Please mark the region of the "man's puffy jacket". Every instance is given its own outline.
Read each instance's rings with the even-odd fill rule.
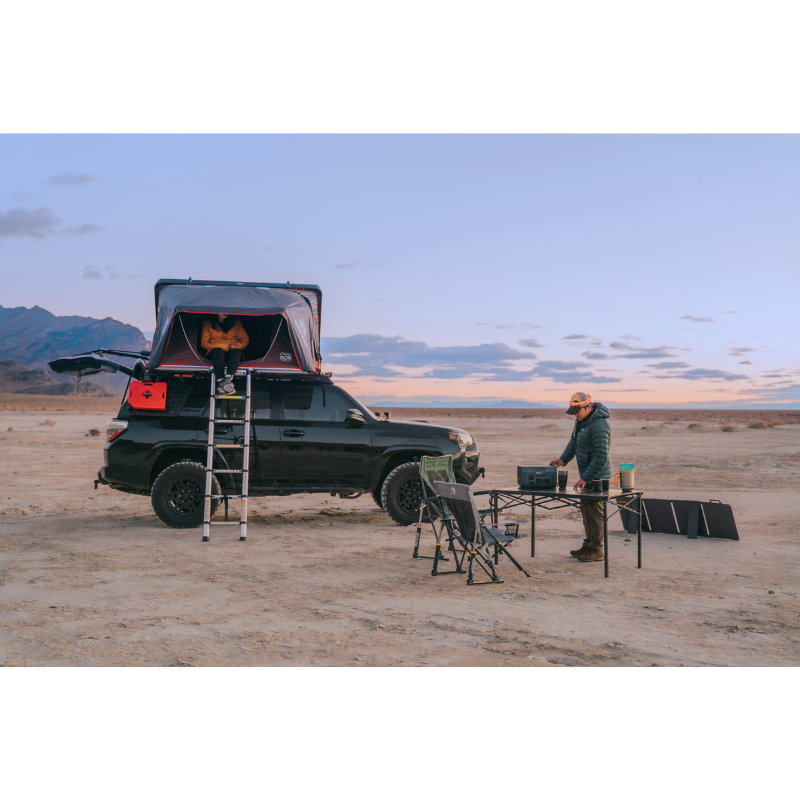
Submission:
[[[249,342],[249,338],[243,326],[239,320],[236,320],[234,324],[228,332],[216,327],[209,321],[204,322],[201,335],[201,345],[207,352],[218,347],[227,352],[232,345],[240,349],[244,349]]]
[[[576,455],[580,478],[588,482],[597,479],[610,479],[612,475],[610,459],[611,427],[608,419],[611,413],[602,403],[592,403],[594,412],[582,421],[576,421],[570,441],[560,459],[565,465]]]

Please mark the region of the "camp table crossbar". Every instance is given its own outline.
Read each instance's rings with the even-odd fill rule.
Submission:
[[[490,505],[494,523],[497,525],[500,512],[506,511],[523,506],[529,506],[531,510],[531,557],[535,557],[536,507],[551,511],[567,507],[580,508],[581,502],[603,502],[604,573],[607,579],[609,572],[608,539],[608,505],[617,507],[612,516],[624,508],[637,518],[637,567],[641,569],[642,563],[641,551],[642,529],[642,491],[611,489],[607,492],[577,491],[570,489],[563,490],[526,489],[512,487],[486,490],[474,493],[476,496],[490,494]]]

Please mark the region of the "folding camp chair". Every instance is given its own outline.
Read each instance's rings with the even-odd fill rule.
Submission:
[[[450,540],[458,543],[463,549],[461,564],[465,555],[469,553],[468,585],[478,585],[490,583],[502,583],[496,573],[490,548],[494,548],[494,562],[500,553],[506,555],[516,567],[528,577],[531,576],[505,547],[515,540],[527,537],[519,532],[519,522],[504,523],[505,531],[484,524],[471,489],[464,484],[434,481],[434,489],[443,513],[441,523],[448,531]],[[490,581],[474,582],[474,568],[476,562],[490,578]],[[436,574],[436,562],[432,574]]]
[[[442,517],[442,510],[434,489],[434,481],[442,481],[452,483],[456,482],[452,467],[453,457],[448,455],[435,457],[427,456],[422,456],[419,463],[421,490],[421,500],[414,548],[412,558],[435,559],[435,555],[431,556],[419,555],[419,550],[423,521],[430,522],[435,536],[435,549],[439,555],[439,560],[449,560],[440,553],[442,525],[437,529],[436,521]],[[452,549],[452,544],[447,545]]]

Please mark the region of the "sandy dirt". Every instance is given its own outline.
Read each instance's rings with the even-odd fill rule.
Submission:
[[[232,528],[215,528],[211,543],[201,544],[199,530],[175,531],[158,522],[147,499],[91,485],[102,460],[105,426],[115,403],[94,399],[84,414],[67,398],[29,398],[0,404],[0,440],[0,665],[19,666],[371,665],[375,666],[796,665],[800,662],[800,526],[796,515],[800,473],[800,424],[785,424],[759,430],[746,427],[755,417],[780,421],[774,414],[732,413],[698,414],[637,412],[613,414],[612,462],[635,461],[637,486],[653,497],[720,500],[733,506],[741,538],[739,542],[644,533],[644,568],[636,570],[636,548],[615,516],[610,523],[610,578],[603,579],[603,564],[581,564],[567,554],[582,540],[582,526],[575,511],[537,514],[537,558],[530,558],[528,539],[513,546],[531,579],[501,559],[502,585],[467,587],[464,575],[430,577],[431,561],[410,559],[415,529],[398,527],[366,497],[350,501],[319,494],[254,500],[248,542],[240,543]],[[551,410],[537,414],[452,416],[445,421],[476,434],[488,476],[475,489],[513,485],[517,463],[545,463],[561,454],[572,423]],[[431,552],[432,536],[424,534],[425,551]],[[722,432],[721,415],[735,431]]]

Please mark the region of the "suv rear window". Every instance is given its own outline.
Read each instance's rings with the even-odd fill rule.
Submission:
[[[283,388],[283,395],[285,419],[291,421],[344,422],[351,403],[338,393],[329,389],[316,387]]]

